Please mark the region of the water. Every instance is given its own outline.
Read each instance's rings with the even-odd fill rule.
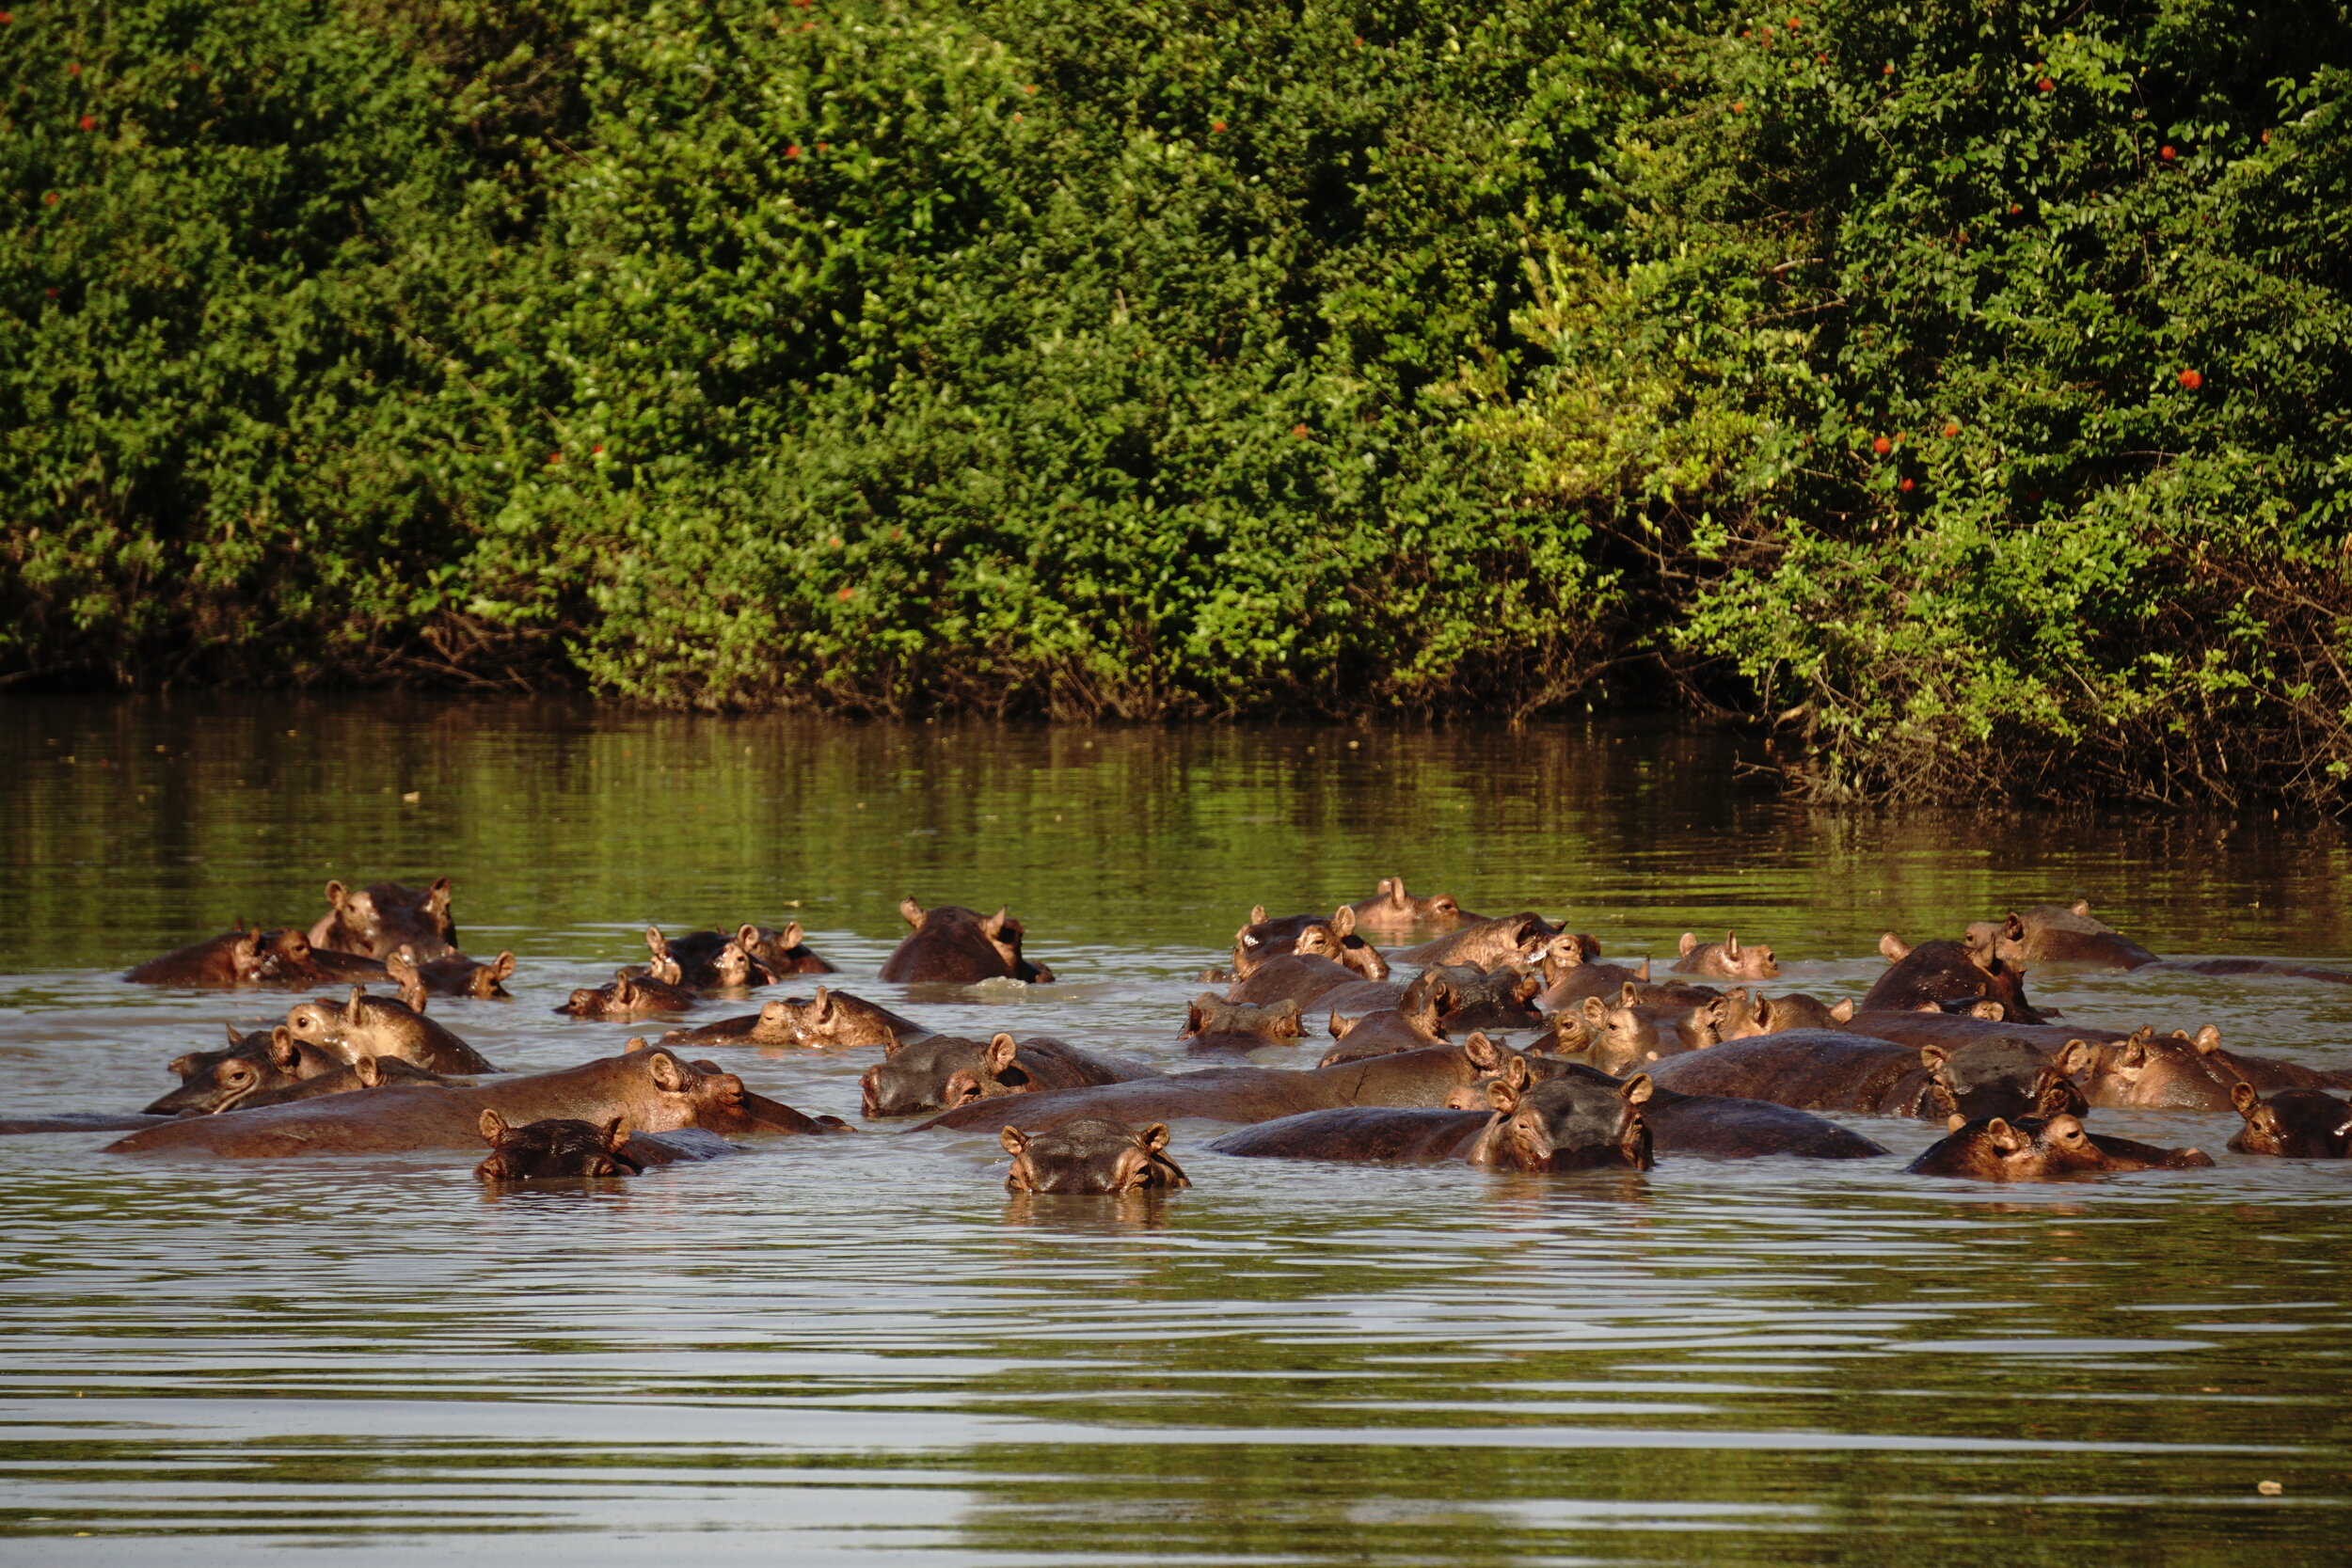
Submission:
[[[1228,1160],[1200,1150],[1213,1128],[1177,1129],[1195,1187],[1159,1201],[1009,1197],[994,1139],[972,1134],[787,1140],[614,1187],[485,1195],[449,1155],[242,1164],[109,1158],[90,1133],[1,1139],[0,1560],[234,1563],[329,1549],[342,1560],[622,1561],[1099,1563],[2074,1560],[2342,1561],[2352,1476],[2344,1206],[2352,1169],[2223,1154],[2231,1119],[2098,1114],[2092,1125],[2217,1153],[2217,1169],[2009,1190],[1909,1178],[1892,1162],[1666,1162],[1651,1173],[1536,1178]],[[467,950],[521,956],[514,1004],[436,1001],[434,1013],[504,1064],[544,1069],[610,1052],[631,1029],[556,1018],[552,1003],[642,955],[641,927],[802,918],[850,990],[959,1031],[1004,1025],[1174,1066],[1184,1005],[1251,903],[1327,910],[1392,872],[1485,911],[1569,912],[1617,956],[1731,927],[1780,949],[1789,989],[1854,994],[1878,972],[1877,933],[1938,934],[2015,904],[2084,895],[2158,952],[2331,957],[2349,951],[2343,841],[2272,821],[1805,815],[1758,786],[1725,742],[1655,726],[1433,734],[1327,729],[1105,732],[661,719],[546,705],[9,701],[0,714],[0,1111],[133,1109],[167,1086],[167,1058],[283,1013],[289,995],[153,993],[116,978],[126,965],[246,917],[309,922],[325,880],[453,877]],[[2351,1066],[2352,989],[2282,980],[2051,974],[2035,995],[2090,1022],[2220,1023],[2236,1048]],[[920,1003],[872,980],[906,895],[1015,910],[1059,986]],[[853,1114],[863,1060],[736,1053],[752,1085],[807,1110]],[[1923,1124],[1857,1122],[1906,1157],[1931,1137]]]

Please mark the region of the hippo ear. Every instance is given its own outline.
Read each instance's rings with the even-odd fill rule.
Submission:
[[[1899,962],[1908,956],[1911,950],[1893,930],[1883,933],[1878,944],[1880,953],[1890,962]]]
[[[777,939],[776,945],[780,950],[787,952],[803,944],[806,930],[798,919],[788,921]],[[756,932],[755,928],[754,940],[743,943],[747,952],[756,951]]]
[[[1628,1103],[1638,1105],[1645,1102],[1651,1099],[1654,1091],[1654,1085],[1649,1074],[1644,1073],[1637,1075],[1625,1083],[1619,1091],[1620,1098]]]
[[[1725,955],[1730,959],[1737,960],[1740,951],[1739,942],[1735,931],[1727,930],[1724,939],[1724,947]]]
[[[657,1089],[665,1093],[684,1093],[689,1086],[688,1071],[677,1059],[665,1050],[655,1049],[649,1053],[647,1067],[650,1079]]]
[[[452,887],[450,879],[446,877],[441,877],[433,883],[429,890],[426,908],[429,913],[437,916],[445,915],[451,904]]]
[[[2059,1050],[2055,1062],[2056,1069],[2061,1075],[2071,1078],[2090,1068],[2093,1053],[2087,1041],[2078,1038],[2070,1040]]]
[[[1637,967],[1635,973],[1638,979],[1645,983],[1649,982],[1652,978],[1650,958],[1645,955]]]
[[[1830,1017],[1836,1022],[1842,1024],[1851,1022],[1855,1015],[1856,1007],[1854,1000],[1850,997],[1841,1000],[1830,1009]]]
[[[1773,1000],[1769,997],[1758,997],[1753,1006],[1752,1016],[1756,1025],[1767,1033],[1773,1032],[1772,1022],[1776,1009]]]
[[[1599,997],[1589,996],[1584,998],[1581,1009],[1583,1017],[1588,1023],[1596,1027],[1605,1027],[1607,1021],[1607,1006]]]
[[[2091,914],[2091,906],[2088,898],[2076,898],[2070,907],[2071,911],[2078,917],[2089,918]]]
[[[2022,942],[2026,934],[2026,929],[2021,916],[2013,910],[2006,914],[2002,927],[2002,936],[2012,942]]]
[[[1170,1137],[1169,1130],[1164,1123],[1154,1122],[1143,1129],[1136,1136],[1136,1143],[1148,1153],[1156,1154],[1168,1147]]]
[[[1516,1110],[1522,1097],[1522,1089],[1505,1078],[1497,1078],[1488,1081],[1486,1086],[1489,1108],[1496,1114],[1507,1116]]]
[[[1186,1021],[1182,1033],[1185,1036],[1196,1036],[1201,1033],[1204,1021],[1203,1002],[1211,999],[1207,992],[1194,1000],[1188,1005]]]
[[[488,976],[494,981],[502,981],[512,977],[516,971],[516,958],[511,950],[501,950],[495,960],[487,968]]]
[[[300,1062],[300,1052],[297,1043],[289,1029],[282,1025],[273,1028],[268,1047],[268,1053],[273,1064],[282,1071],[292,1073]]]
[[[1345,1019],[1338,1010],[1334,1009],[1329,1013],[1327,1022],[1328,1032],[1332,1037],[1343,1039],[1359,1020]]]
[[[1942,1046],[1930,1044],[1920,1047],[1920,1060],[1931,1073],[1939,1073],[1949,1060],[1949,1053]]]
[[[224,1025],[230,1045],[233,1048],[242,1044],[244,1038],[233,1022],[225,1022]]]
[[[885,1037],[883,1044],[883,1053],[886,1060],[894,1057],[904,1049],[904,1045],[894,1029],[885,1028]]]
[[[377,1058],[369,1054],[362,1054],[356,1057],[352,1064],[355,1074],[363,1086],[369,1088],[380,1087],[387,1078]]]
[[[649,1049],[649,1043],[644,1037],[630,1037],[625,1043],[623,1050],[624,1054],[638,1053]]]
[[[2029,1147],[2027,1138],[2008,1123],[2005,1118],[1995,1117],[1988,1122],[1985,1130],[1988,1139],[2003,1152],[2016,1153]]]
[[[1686,958],[1699,945],[1698,940],[1693,932],[1686,931],[1680,937],[1678,946],[1679,956]]]
[[[618,1152],[627,1147],[630,1135],[630,1125],[626,1114],[613,1116],[605,1125],[601,1133],[602,1142],[609,1151]]]
[[[1616,1004],[1619,1007],[1629,1008],[1639,1004],[1639,991],[1633,983],[1629,981],[1621,984]]]
[[[983,934],[992,941],[999,939],[1004,931],[1009,915],[1009,907],[1001,908],[979,922]]]
[[[658,927],[649,926],[644,934],[645,942],[649,950],[656,958],[667,958],[668,954],[668,944],[664,936]]]
[[[1354,934],[1356,927],[1356,913],[1352,906],[1343,905],[1333,913],[1329,923],[1333,933],[1343,941]]]
[[[898,911],[902,918],[910,927],[919,930],[923,926],[926,916],[923,907],[910,895],[900,901]]]
[[[325,886],[325,895],[331,908],[341,912],[348,898],[348,891],[340,880],[330,879]]]
[[[2210,1054],[2220,1046],[2220,1035],[2217,1026],[2207,1023],[2201,1027],[2191,1042],[2194,1048],[2201,1055]]]
[[[983,1054],[983,1066],[992,1075],[1000,1076],[1012,1066],[1018,1049],[1016,1040],[1009,1033],[999,1032],[991,1037]]]
[[[1483,1032],[1473,1031],[1463,1043],[1464,1055],[1470,1063],[1484,1071],[1496,1071],[1504,1065],[1501,1049]],[[1519,1062],[1522,1071],[1525,1066],[1519,1058],[1514,1057],[1513,1062]]]
[[[2006,1008],[2002,1003],[1986,997],[1972,1004],[1969,1012],[1971,1017],[1987,1022],[2002,1022],[2006,1020]]]
[[[2232,1106],[2244,1117],[2250,1121],[2260,1101],[2259,1092],[2250,1084],[2241,1081],[2233,1085],[2231,1094]]]
[[[1263,904],[1252,905],[1247,924],[1252,926],[1264,923],[1268,919],[1266,908]]]
[[[735,934],[735,940],[747,953],[756,951],[760,943],[759,928],[755,924],[747,922],[739,925]]]
[[[509,1125],[497,1110],[485,1108],[481,1114],[477,1124],[480,1133],[492,1148],[500,1148],[505,1142],[509,1130]]]
[[[1000,1143],[1008,1153],[1017,1156],[1024,1152],[1030,1138],[1012,1126],[1007,1125],[1000,1132]]]
[[[816,990],[814,999],[808,1006],[808,1012],[811,1022],[819,1026],[829,1024],[834,1017],[837,1009],[834,996],[825,986],[819,985]]]
[[[1966,1125],[1966,1117],[1956,1112],[1947,1117],[1946,1125],[1947,1133],[1957,1132]]]

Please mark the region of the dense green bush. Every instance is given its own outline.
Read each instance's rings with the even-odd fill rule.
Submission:
[[[1502,711],[1664,693],[1801,730],[1809,784],[1826,798],[1979,791],[2339,798],[2352,754],[2341,559],[2352,474],[2352,153],[2342,8],[2026,9],[2001,3],[1657,9],[1590,0],[1083,8],[1054,0],[656,1],[262,0],[239,8],[42,2],[0,24],[9,224],[0,235],[0,679],[549,679],[657,704],[1152,715],[1255,711]]]

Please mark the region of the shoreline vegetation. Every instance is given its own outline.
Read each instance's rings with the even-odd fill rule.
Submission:
[[[1520,717],[1667,706],[1766,730],[1814,800],[2346,805],[2352,736],[2352,16],[2342,4],[1636,6],[1604,1],[1089,8],[1059,0],[35,0],[1,22],[0,688],[373,685],[567,690],[664,707],[1139,721],[1232,717]]]

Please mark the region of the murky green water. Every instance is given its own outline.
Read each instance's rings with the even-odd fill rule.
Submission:
[[[993,1138],[927,1134],[774,1142],[741,1159],[656,1172],[616,1190],[485,1196],[448,1156],[215,1165],[100,1156],[97,1134],[0,1139],[0,1560],[238,1562],[324,1547],[344,1560],[548,1561],[1310,1562],[2344,1560],[2352,1475],[2344,1166],[2223,1159],[2215,1170],[2009,1191],[1907,1178],[1899,1163],[1668,1162],[1647,1176],[1518,1177],[1222,1160],[1184,1126],[1177,1144],[1197,1186],[1156,1204],[1008,1198]],[[0,1109],[134,1109],[167,1086],[167,1058],[284,1012],[285,994],[159,994],[118,980],[127,964],[246,917],[307,923],[325,879],[454,878],[465,946],[522,955],[516,1003],[436,1002],[435,1014],[507,1065],[542,1069],[608,1053],[629,1029],[555,1018],[551,1003],[641,955],[640,927],[801,917],[850,989],[954,1029],[1009,1024],[1174,1066],[1184,1002],[1251,903],[1326,910],[1392,871],[1481,909],[1564,911],[1623,954],[1730,925],[1780,949],[1789,989],[1857,993],[1878,971],[1877,933],[1938,934],[2012,904],[2083,894],[2158,952],[2340,956],[2350,950],[2344,844],[2266,822],[1805,816],[1742,784],[1721,742],[1657,728],[1399,735],[1351,730],[1099,732],[690,721],[522,705],[16,701],[0,718]],[[2352,987],[2051,974],[2035,994],[2089,1022],[2219,1022],[2239,1048],[2352,1065]],[[930,902],[1010,903],[1062,985],[923,1005],[872,980],[906,893]],[[807,1110],[854,1114],[862,1061],[741,1055],[750,1082]],[[2100,1115],[2093,1125],[2218,1151],[2230,1119]],[[1926,1127],[1867,1124],[1906,1156]]]

